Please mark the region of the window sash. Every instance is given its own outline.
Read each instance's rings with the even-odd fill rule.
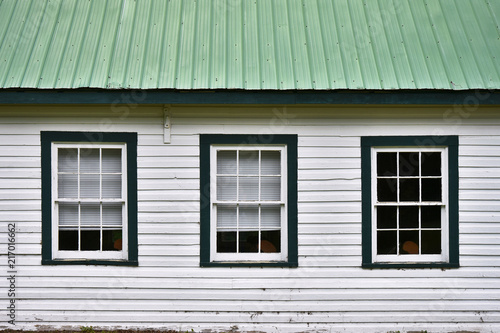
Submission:
[[[392,263],[396,262],[403,263],[413,262],[418,263],[445,262],[449,261],[449,223],[448,218],[449,214],[448,173],[448,147],[432,147],[426,148],[422,147],[371,147],[371,199],[372,205],[371,209],[372,221],[372,262],[377,263]],[[378,230],[386,230],[384,229],[377,229],[377,207],[392,206],[401,207],[416,206],[420,207],[433,206],[441,206],[441,242],[441,254],[377,254],[377,240]],[[393,178],[393,177],[377,176],[377,153],[382,152],[413,153],[437,152],[441,153],[441,201],[422,201],[421,194],[421,187],[419,190],[419,201],[401,201],[399,195],[399,181],[396,181],[397,191],[397,196],[396,201],[388,201],[378,202],[377,183],[378,179],[383,178]],[[433,176],[421,176],[421,171],[418,176],[400,176],[398,171],[395,179],[404,178],[412,178],[416,179],[437,178]],[[419,231],[419,249],[421,249],[421,234],[422,230],[436,230],[421,227],[421,218],[419,215],[419,227],[415,229]],[[414,230],[414,229],[399,228],[399,222],[396,229],[397,241],[396,246],[399,247],[399,230]],[[419,160],[419,170],[423,161]]]
[[[105,259],[116,260],[128,258],[128,233],[127,228],[128,224],[127,207],[127,151],[126,144],[105,143],[93,144],[61,143],[53,142],[51,146],[52,172],[52,249],[53,259]],[[67,197],[59,197],[59,175],[64,174],[75,174],[75,172],[60,171],[58,153],[60,149],[77,149],[78,153],[76,174],[77,178],[77,196]],[[81,213],[78,214],[78,225],[65,227],[61,227],[59,217],[60,205],[69,203],[73,203],[78,206],[79,212],[82,205],[94,204],[99,206],[99,223],[88,227],[82,226]],[[59,230],[78,230],[78,247],[80,250],[80,236],[81,230],[99,230],[100,244],[100,250],[93,251],[79,250],[59,250]],[[103,230],[121,230],[122,236],[122,250],[114,251],[102,251]],[[99,170],[85,170],[81,173],[80,151],[83,149],[99,149]],[[102,158],[102,149],[118,149],[121,151],[120,172],[113,170],[104,170]],[[97,175],[99,179],[98,197],[90,198],[83,196],[81,190],[82,174],[87,175]],[[120,196],[107,198],[103,190],[104,186],[103,175],[119,175],[121,180],[120,191]],[[121,225],[103,225],[103,205],[121,205]]]
[[[210,152],[211,177],[213,184],[210,195],[211,201],[211,261],[239,262],[250,261],[282,261],[287,259],[287,219],[287,165],[286,146],[280,145],[212,145]],[[217,230],[226,231],[218,226],[217,212],[218,208],[224,206],[257,207],[260,212],[261,207],[280,207],[280,224],[279,228],[281,237],[280,253],[223,253],[217,252]],[[240,152],[255,151],[259,151],[259,156],[262,156],[262,152],[276,151],[280,151],[280,160],[279,175],[280,179],[279,200],[265,200],[261,197],[256,199],[241,198],[239,194],[239,184],[236,185],[236,198],[232,200],[222,200],[217,197],[218,177],[229,176],[227,175],[240,177],[241,166],[238,161],[235,169],[237,173],[217,173],[221,171],[218,165],[217,154],[225,151],[236,151],[238,157]],[[259,178],[258,184],[258,193],[261,193],[261,177],[278,177],[278,175],[273,175],[263,174],[260,165],[257,174],[251,176]],[[237,226],[234,230],[245,231],[260,231],[270,230],[272,229],[262,228],[260,220],[256,229],[242,229]],[[247,172],[243,176],[250,176]],[[259,238],[259,248],[260,246],[260,236]]]

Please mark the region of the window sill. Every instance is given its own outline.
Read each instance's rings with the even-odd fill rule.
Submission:
[[[138,261],[118,260],[94,260],[96,259],[88,260],[61,259],[51,260],[42,259],[42,265],[98,265],[121,266],[138,266]]]
[[[272,262],[267,261],[265,262],[251,261],[253,262],[201,262],[200,265],[202,267],[284,267],[293,268],[298,267],[298,262],[284,262],[280,261]]]
[[[440,262],[432,263],[426,263],[424,262],[420,263],[396,262],[392,263],[384,262],[382,263],[363,263],[361,268],[372,269],[376,269],[378,268],[383,269],[387,269],[414,268],[434,268],[443,269],[448,268],[450,269],[455,268],[459,268],[459,263],[444,263]]]

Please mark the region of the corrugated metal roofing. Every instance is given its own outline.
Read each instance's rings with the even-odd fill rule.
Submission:
[[[133,88],[156,89],[259,89],[280,90],[313,89],[323,90],[334,89],[500,89],[500,1],[484,0],[166,0],[1,0],[0,5],[0,88]]]

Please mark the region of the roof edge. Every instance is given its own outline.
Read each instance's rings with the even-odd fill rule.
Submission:
[[[454,105],[458,104],[474,106],[481,105],[500,105],[500,90],[389,90],[292,90],[288,91],[266,90],[253,91],[247,90],[184,90],[162,89],[141,90],[77,89],[52,89],[48,90],[34,89],[2,89],[0,93],[0,105],[5,104],[134,104],[258,104],[298,105],[300,104],[335,105]]]

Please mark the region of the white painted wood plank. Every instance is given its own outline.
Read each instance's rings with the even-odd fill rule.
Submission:
[[[120,311],[116,312],[102,311],[90,311],[85,309],[93,304],[90,302],[83,305],[78,309],[73,311],[54,311],[40,310],[24,311],[21,320],[25,316],[41,318],[44,323],[59,322],[67,322],[69,315],[72,322],[83,322],[116,324],[116,322],[124,323],[211,323],[211,325],[219,323],[266,323],[270,324],[277,323],[315,323],[348,322],[368,323],[372,322],[383,323],[454,323],[458,322],[473,323],[480,323],[485,322],[495,323],[500,320],[500,313],[495,312],[480,314],[470,311],[447,311],[442,309],[434,312],[429,310],[413,311],[404,311],[392,313],[381,310],[377,311],[355,312],[350,313],[340,312],[328,312],[326,316],[323,312],[296,311],[291,313],[270,311],[261,313],[258,308],[251,312],[239,312],[232,313],[222,312],[151,312],[145,322],[143,311]]]

